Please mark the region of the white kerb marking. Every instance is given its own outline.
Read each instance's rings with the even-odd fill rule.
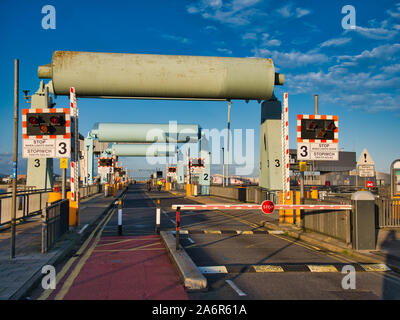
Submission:
[[[233,284],[233,281],[229,280],[225,280],[235,291],[239,296],[246,296],[247,294],[245,293],[236,286],[234,282]]]

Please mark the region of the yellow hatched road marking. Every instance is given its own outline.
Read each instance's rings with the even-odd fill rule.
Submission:
[[[261,272],[259,273],[266,272],[284,272],[284,270],[281,266],[271,265],[253,265],[253,269],[254,268],[256,272]]]
[[[221,231],[219,230],[204,230],[204,233],[207,234],[221,234]]]
[[[335,266],[331,265],[307,265],[311,272],[338,272],[337,268]]]
[[[373,272],[378,272],[391,271],[391,270],[387,265],[383,264],[360,264],[362,268],[366,271]]]

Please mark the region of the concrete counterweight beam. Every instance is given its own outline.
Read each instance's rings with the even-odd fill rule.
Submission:
[[[88,52],[54,51],[51,64],[40,66],[38,70],[39,78],[51,79],[49,84],[50,92],[56,95],[68,95],[70,86],[74,86],[78,96],[83,97],[145,98],[184,99],[211,99],[222,100],[231,99],[254,100],[267,100],[273,95],[274,85],[283,85],[284,79],[283,75],[276,74],[272,60],[263,58],[243,58],[166,55],[135,54]]]

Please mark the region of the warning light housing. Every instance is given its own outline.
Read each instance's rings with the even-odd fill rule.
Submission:
[[[334,120],[322,119],[301,119],[301,139],[320,140],[333,140],[335,135],[336,127]]]
[[[26,132],[28,136],[47,135],[66,135],[66,114],[61,112],[56,113],[54,112],[50,112],[48,113],[30,113],[27,115],[26,128]]]

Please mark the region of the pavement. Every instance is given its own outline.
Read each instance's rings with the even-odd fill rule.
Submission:
[[[17,225],[16,232],[16,239],[15,258],[10,260],[10,233],[9,229],[2,229],[0,232],[0,300],[15,300],[22,299],[40,280],[42,276],[41,270],[44,265],[55,265],[61,261],[69,254],[73,251],[75,246],[81,240],[115,200],[113,197],[104,198],[102,194],[98,194],[81,201],[80,218],[81,223],[77,230],[67,232],[55,245],[47,254],[41,254],[41,219],[40,215],[27,218],[24,222]],[[116,198],[121,195],[122,191],[117,191]]]

